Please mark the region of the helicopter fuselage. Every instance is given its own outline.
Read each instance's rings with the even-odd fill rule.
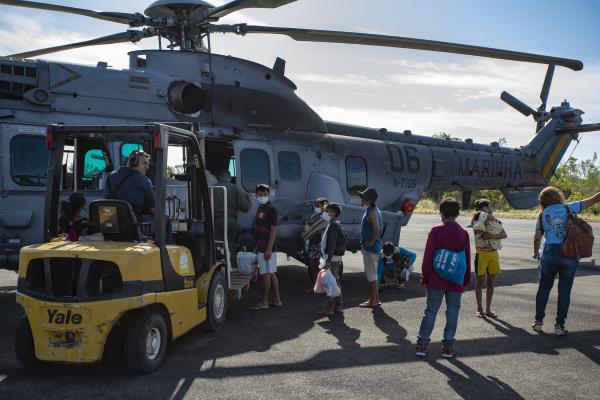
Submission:
[[[398,242],[401,227],[407,223],[422,191],[470,190],[492,188],[511,190],[543,187],[549,159],[552,171],[571,140],[557,142],[561,147],[547,145],[545,158],[536,157],[543,144],[531,149],[531,144],[520,149],[445,140],[413,135],[408,131],[397,133],[324,121],[295,93],[296,86],[282,72],[246,60],[207,53],[150,50],[131,52],[129,70],[115,70],[100,62],[96,67],[56,62],[1,59],[3,88],[0,92],[0,132],[2,136],[2,177],[0,186],[3,216],[13,207],[22,207],[24,195],[33,196],[32,210],[40,201],[42,187],[28,187],[16,184],[11,171],[11,137],[18,134],[43,134],[45,125],[61,123],[83,125],[134,124],[151,121],[195,123],[205,143],[207,169],[216,175],[233,161],[238,186],[253,192],[255,183],[267,183],[273,187],[272,197],[281,217],[280,242],[291,251],[301,245],[298,240],[300,225],[311,211],[310,200],[322,195],[345,206],[341,217],[355,249],[359,247],[358,236],[363,212],[356,192],[369,186],[379,191],[378,205],[384,212],[384,239]],[[516,194],[514,206],[529,207],[533,205],[531,195],[519,199],[522,192]],[[241,228],[251,229],[253,213],[239,215]],[[4,231],[32,231],[31,223],[21,228],[3,226]],[[33,243],[38,234],[24,234],[23,242]],[[554,131],[559,121],[550,121],[544,129]],[[114,153],[113,166],[122,163]]]

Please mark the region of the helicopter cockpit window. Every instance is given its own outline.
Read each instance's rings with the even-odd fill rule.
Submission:
[[[240,155],[241,157],[242,185],[244,189],[250,192],[254,192],[257,184],[271,184],[269,159],[268,155],[265,151],[257,149],[243,149]]]
[[[365,190],[367,187],[367,169],[366,162],[361,157],[351,156],[346,157],[346,167],[347,189],[351,194],[356,194],[357,192]]]
[[[11,157],[11,176],[15,183],[24,186],[45,186],[47,173],[48,161],[48,152],[46,148],[45,136],[21,135],[17,135],[12,139],[10,151]]]
[[[289,181],[299,181],[302,177],[300,157],[296,152],[286,151],[282,151],[278,153],[278,162],[279,174],[281,179]]]
[[[120,155],[120,165],[124,167],[130,154],[135,150],[143,150],[143,145],[138,143],[123,143],[120,148],[121,148]]]

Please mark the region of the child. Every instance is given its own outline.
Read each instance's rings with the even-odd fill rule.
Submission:
[[[442,351],[442,357],[450,358],[455,356],[454,344],[462,293],[469,283],[471,274],[470,263],[470,246],[468,233],[456,222],[456,218],[459,214],[460,206],[457,200],[453,198],[444,198],[440,205],[440,214],[442,223],[433,227],[429,233],[426,245],[422,265],[421,284],[428,289],[426,294],[427,304],[420,327],[416,348],[416,356],[424,358],[427,354],[427,349],[434,326],[437,313],[445,296],[447,309]],[[466,269],[463,284],[456,284],[442,278],[436,272],[433,265],[434,255],[437,249],[445,249],[457,252],[464,251],[466,258]]]
[[[398,287],[403,288],[414,269],[413,265],[416,258],[416,254],[401,247],[396,248],[392,242],[386,242],[383,247],[378,266],[378,276],[381,287],[396,285]]]
[[[312,294],[314,285],[319,271],[319,264],[321,257],[321,234],[328,224],[321,217],[328,203],[328,199],[321,197],[317,197],[313,203],[314,211],[310,218],[305,222],[302,228],[302,237],[305,244],[302,258],[307,266],[309,282],[311,286],[304,292]]]
[[[342,211],[339,205],[333,203],[327,205],[321,217],[324,220],[329,222],[323,234],[321,242],[322,264],[322,269],[329,269],[335,278],[338,285],[341,289],[339,278],[339,269],[345,249],[345,235],[342,227],[337,219]],[[342,295],[335,297],[327,297],[326,306],[322,309],[318,313],[325,316],[330,316],[336,313],[343,313],[342,304]]]
[[[409,281],[411,275],[414,270],[414,263],[417,257],[416,254],[402,247],[398,247],[398,252],[393,255],[394,260],[400,267],[398,279],[399,281],[399,287],[405,287],[405,283]]]
[[[87,231],[89,220],[81,215],[81,213],[86,202],[84,196],[79,193],[72,193],[69,197],[68,201],[61,201],[61,215],[58,222],[59,226],[58,234],[65,234],[67,240],[72,241],[78,241],[79,237]]]
[[[255,310],[268,309],[270,305],[276,307],[281,307],[282,303],[280,299],[278,279],[276,275],[277,269],[276,244],[275,244],[278,220],[277,211],[269,201],[270,187],[264,184],[260,184],[256,186],[256,197],[259,204],[256,212],[254,233],[258,255],[258,260],[259,272],[261,283],[261,299],[256,305],[250,308]],[[273,302],[269,305],[269,296],[272,292]]]
[[[386,242],[382,247],[381,254],[379,258],[377,274],[380,287],[385,287],[387,283],[388,286],[392,284],[391,280],[395,280],[396,278],[396,270],[398,266],[394,263],[393,256],[395,252],[396,248],[392,242]],[[394,283],[397,284],[397,281]]]
[[[472,226],[474,233],[476,247],[475,264],[474,262],[477,279],[475,288],[477,304],[477,309],[476,316],[480,318],[490,317],[491,318],[497,318],[497,315],[491,310],[491,306],[494,289],[494,282],[495,276],[501,273],[498,250],[501,248],[501,240],[507,237],[500,221],[493,216],[493,212],[490,200],[484,199],[480,199],[475,202],[476,212],[472,221]],[[482,299],[482,290],[487,274],[486,307],[485,313],[483,312]]]

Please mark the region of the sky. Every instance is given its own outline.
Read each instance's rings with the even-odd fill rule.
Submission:
[[[244,58],[269,66],[279,57],[287,60],[286,75],[298,85],[297,92],[323,119],[397,131],[410,130],[414,133],[429,136],[441,132],[485,144],[505,137],[508,146],[519,147],[530,141],[534,135],[535,123],[500,100],[500,94],[504,89],[535,109],[542,103],[539,96],[546,70],[543,65],[411,50],[352,45],[298,42],[284,36],[268,35],[239,36],[216,34],[211,38],[213,52]],[[577,59],[584,63],[583,72],[557,67],[549,96],[548,109],[566,99],[572,107],[584,110],[584,123],[600,123],[600,1],[588,0],[557,1],[505,0],[501,1],[431,0],[412,1],[398,0],[300,0],[277,9],[257,9],[240,11],[223,18],[220,22],[364,32],[453,42]],[[0,54],[5,55],[123,32],[127,26],[80,16],[4,6],[0,6]],[[139,43],[99,46],[46,55],[40,58],[95,65],[98,61],[105,61],[114,68],[128,68],[127,51],[157,47],[157,39],[147,39]],[[105,11],[142,12],[152,2],[135,0],[123,1],[55,1],[55,4]],[[581,144],[572,144],[568,153],[579,159],[590,159],[595,151],[600,151],[600,133],[581,133]],[[226,1],[216,0],[210,2],[218,7]]]

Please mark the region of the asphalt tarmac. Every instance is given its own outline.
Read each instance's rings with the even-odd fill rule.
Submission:
[[[503,221],[508,237],[501,252],[502,275],[498,277],[493,307],[499,318],[495,320],[475,318],[475,297],[472,287],[464,293],[458,327],[455,360],[442,359],[440,343],[445,319],[442,306],[432,338],[429,355],[425,360],[414,357],[414,344],[425,303],[424,290],[418,284],[418,274],[414,274],[406,289],[384,289],[381,293],[383,307],[373,310],[356,307],[366,297],[367,289],[362,270],[362,257],[358,254],[344,256],[345,271],[342,284],[346,310],[344,316],[319,317],[316,312],[323,304],[323,297],[303,293],[307,286],[306,269],[280,256],[282,265],[279,270],[283,308],[256,311],[246,309],[259,298],[256,285],[239,301],[230,305],[227,325],[219,333],[207,333],[199,328],[170,344],[164,364],[154,373],[143,376],[129,374],[118,361],[110,360],[94,366],[50,366],[35,370],[23,369],[13,355],[14,331],[21,311],[15,303],[16,274],[0,270],[0,399],[80,399],[84,398],[129,399],[306,399],[425,399],[487,399],[598,399],[600,395],[600,235],[595,247],[595,265],[588,263],[579,268],[573,290],[567,326],[570,332],[567,337],[554,337],[552,328],[556,307],[556,287],[552,293],[547,311],[545,335],[531,331],[537,285],[537,263],[531,259],[533,221],[508,219]],[[402,232],[401,245],[417,252],[419,266],[428,231],[438,220],[437,216],[416,215]],[[596,234],[600,234],[600,224],[593,224]],[[467,218],[459,220],[465,227]]]

